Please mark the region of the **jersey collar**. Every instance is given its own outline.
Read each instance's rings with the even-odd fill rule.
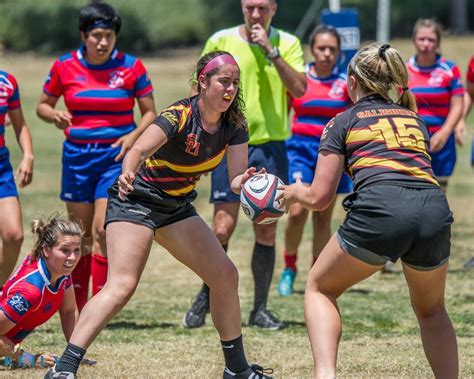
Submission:
[[[57,280],[56,285],[57,286],[53,286],[50,281],[51,277],[51,274],[48,269],[45,261],[40,257],[38,260],[38,270],[41,276],[45,282],[49,290],[54,293],[58,291],[63,280],[67,278],[67,276],[62,276]]]
[[[87,68],[93,69],[100,70],[108,69],[113,67],[116,65],[115,62],[118,54],[118,50],[114,48],[112,52],[108,61],[104,63],[99,65],[95,65],[87,62],[85,58],[86,47],[83,45],[76,51],[76,55],[78,59],[83,66]]]
[[[410,58],[409,63],[413,70],[419,72],[425,72],[433,70],[434,68],[438,66],[442,58],[440,54],[437,54],[436,57],[435,63],[432,65],[427,67],[423,66],[419,66],[416,59],[417,55],[414,55]]]
[[[311,72],[311,68],[314,67],[315,63],[311,62],[306,65],[306,71],[307,75],[311,80],[324,83],[327,82],[331,81],[335,79],[339,76],[339,70],[336,64],[335,66],[334,66],[330,75],[326,77],[319,77],[314,74]]]

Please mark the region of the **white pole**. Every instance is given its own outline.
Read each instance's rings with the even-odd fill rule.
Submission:
[[[329,0],[329,8],[331,12],[336,13],[340,12],[341,7],[340,4],[340,0]]]
[[[377,17],[377,29],[376,38],[378,43],[388,43],[390,39],[390,0],[378,0]]]

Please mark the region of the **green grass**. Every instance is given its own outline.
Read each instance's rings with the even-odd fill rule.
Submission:
[[[223,365],[218,338],[209,317],[205,328],[190,331],[181,327],[181,320],[200,284],[200,280],[190,271],[175,261],[162,249],[155,245],[136,294],[125,308],[98,337],[88,351],[88,356],[98,360],[97,367],[81,369],[81,377],[99,378],[136,378],[220,377]],[[377,275],[359,284],[342,296],[339,302],[344,323],[338,363],[339,377],[432,377],[423,352],[415,318],[409,304],[408,293],[402,273],[392,275]],[[278,256],[269,305],[290,327],[277,333],[245,327],[253,300],[253,282],[250,266],[253,235],[250,223],[242,215],[230,245],[229,254],[239,268],[243,329],[248,359],[274,368],[277,378],[309,378],[312,374],[312,359],[303,316],[303,292],[310,261],[310,228],[306,229],[299,259],[299,273],[296,280],[296,294],[288,298],[277,297],[275,287],[282,264],[281,254],[284,219],[279,225],[277,245]],[[468,161],[469,148],[468,144],[459,150],[458,166],[449,186],[448,197],[456,219],[453,227],[452,258],[446,293],[446,302],[458,336],[462,377],[474,377],[474,296],[473,273],[462,270],[462,263],[474,254],[474,176]],[[33,185],[21,191],[24,224],[29,238],[28,223],[35,216],[65,209],[58,197],[60,181],[61,132],[37,119],[34,110],[41,91],[41,85],[54,58],[26,55],[8,55],[0,58],[2,68],[12,72],[19,80],[24,110],[33,134],[36,159]],[[188,80],[200,50],[174,52],[165,58],[144,58],[155,87],[155,97],[158,110],[188,94]],[[64,342],[58,318],[54,318],[25,340],[27,350],[62,353]],[[458,63],[464,72],[473,45],[474,37],[443,40],[443,52]],[[199,187],[200,195],[196,202],[197,209],[207,221],[211,222],[212,208],[208,205],[209,177],[204,177]],[[0,377],[41,378],[44,370],[8,371],[0,369]],[[398,40],[392,42],[407,58],[413,49],[409,41]],[[19,156],[12,133],[9,129],[7,139],[15,165]],[[343,208],[337,205],[334,213],[333,228],[337,228],[344,216]],[[32,239],[26,238],[22,251],[23,256],[33,244]],[[470,130],[474,120],[471,116]]]

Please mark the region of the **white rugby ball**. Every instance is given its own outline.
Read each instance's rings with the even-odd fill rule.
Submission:
[[[284,185],[282,180],[274,175],[267,173],[255,175],[245,183],[240,195],[241,207],[248,218],[253,222],[260,224],[268,224],[276,221],[285,213],[285,207],[279,208],[283,201],[275,201],[277,197],[282,191],[277,188]]]

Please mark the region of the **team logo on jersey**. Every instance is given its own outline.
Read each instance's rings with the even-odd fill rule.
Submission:
[[[197,141],[198,136],[195,134],[190,133],[192,134],[188,134],[187,139],[185,143],[186,147],[185,152],[196,157],[199,153],[200,142]]]
[[[112,88],[116,88],[123,87],[124,83],[124,73],[121,71],[113,71],[113,72],[109,74],[109,87]]]
[[[332,98],[339,99],[343,98],[344,96],[344,91],[345,85],[343,81],[338,79],[336,80],[335,80],[331,87],[330,91],[328,92],[328,96]]]
[[[14,90],[13,85],[7,77],[8,76],[2,75],[0,73],[0,97],[8,97],[10,93]]]
[[[444,71],[440,69],[434,69],[430,74],[430,79],[429,77],[427,84],[433,87],[440,87],[443,85],[444,79],[445,78]]]
[[[12,309],[19,315],[22,316],[30,309],[31,305],[31,303],[26,300],[21,294],[17,293],[7,300],[7,302]]]
[[[168,111],[165,111],[161,113],[161,116],[165,118],[171,125],[177,125],[178,123],[178,118],[172,113]]]

